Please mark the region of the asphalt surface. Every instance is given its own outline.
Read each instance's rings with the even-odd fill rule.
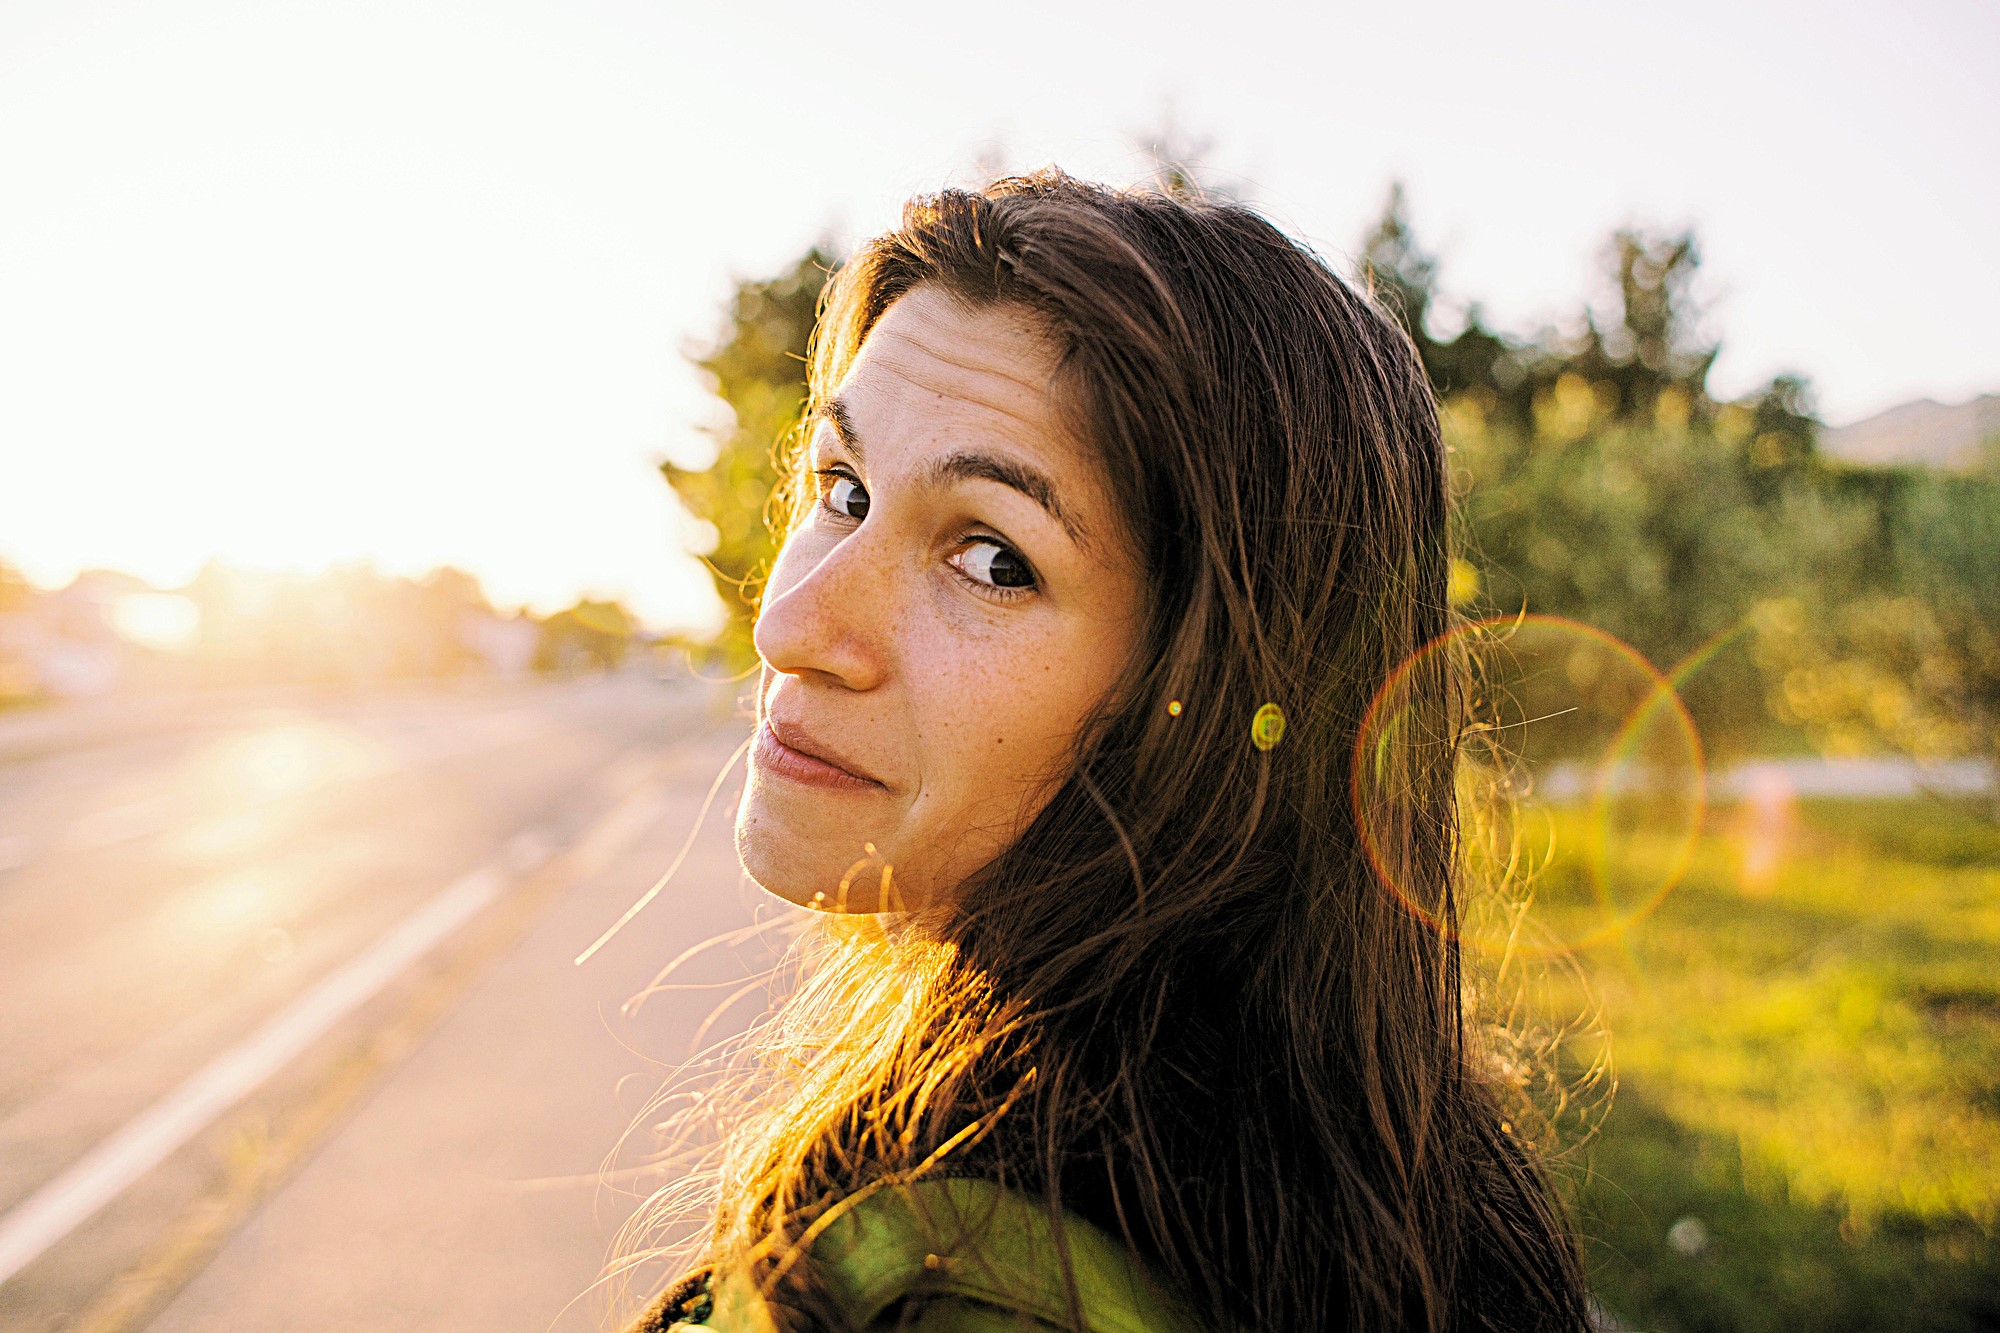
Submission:
[[[785,934],[774,903],[742,879],[728,838],[747,723],[733,706],[741,688],[631,676],[578,684],[430,687],[341,700],[289,694],[205,699],[178,709],[115,703],[0,720],[0,1330],[83,1333],[255,1330],[584,1330],[615,1327],[668,1276],[656,1261],[604,1282],[635,1204],[676,1172],[658,1159],[656,1093],[682,1084],[676,1066],[761,1013]],[[1814,762],[1754,764],[1716,778],[1719,793],[1876,794],[1978,786],[1986,771]],[[573,961],[677,860],[687,857],[661,894],[583,967]],[[663,964],[706,942],[711,946],[633,1009]]]
[[[38,718],[34,746],[0,747],[0,1320],[4,1329],[595,1328],[613,1322],[661,1276],[642,1268],[622,1286],[593,1287],[637,1195],[660,1181],[646,1108],[722,997],[772,962],[783,941],[765,936],[708,953],[633,1014],[620,1007],[682,950],[776,913],[738,871],[727,837],[740,766],[715,790],[715,808],[668,889],[583,968],[571,961],[670,865],[745,730],[726,689],[624,678],[576,685],[417,691],[358,700],[261,702],[127,731],[95,724],[66,737]],[[706,1035],[726,1034],[758,1011],[756,992]]]

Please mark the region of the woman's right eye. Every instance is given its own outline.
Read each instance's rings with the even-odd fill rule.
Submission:
[[[853,477],[841,472],[822,473],[829,481],[824,494],[824,503],[836,515],[856,521],[864,520],[869,510],[869,497],[867,492]]]

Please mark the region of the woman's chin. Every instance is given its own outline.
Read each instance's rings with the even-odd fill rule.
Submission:
[[[734,836],[740,861],[749,877],[768,893],[794,904],[823,911],[868,913],[912,908],[895,866],[876,851],[873,843],[848,831],[815,837],[788,828],[746,802],[738,817]]]

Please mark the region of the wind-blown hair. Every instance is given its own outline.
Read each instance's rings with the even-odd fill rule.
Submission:
[[[911,201],[898,229],[869,243],[836,276],[814,345],[809,408],[828,399],[883,312],[915,287],[939,288],[969,308],[1027,313],[1055,340],[1058,412],[1098,453],[1144,569],[1148,603],[1135,657],[1075,743],[1073,771],[1014,843],[946,900],[905,918],[826,919],[794,996],[761,1035],[764,1085],[729,1125],[706,1259],[759,1264],[784,1316],[804,1328],[828,1318],[800,1239],[827,1207],[875,1182],[935,1173],[983,1175],[1099,1222],[1136,1245],[1216,1329],[1582,1329],[1588,1324],[1575,1250],[1532,1147],[1511,1132],[1466,1000],[1455,930],[1461,668],[1449,652],[1417,652],[1450,630],[1447,463],[1433,398],[1407,337],[1313,254],[1244,206],[1091,186],[1053,171]],[[1365,709],[1397,668],[1415,713],[1371,754],[1368,816],[1379,865],[1365,856],[1349,777]],[[1274,748],[1253,744],[1253,717],[1273,702],[1287,723]]]

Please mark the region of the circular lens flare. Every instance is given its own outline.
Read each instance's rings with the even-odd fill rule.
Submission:
[[[1251,725],[1251,737],[1256,748],[1262,751],[1272,750],[1282,741],[1286,728],[1286,717],[1279,705],[1274,702],[1266,702],[1254,713]]]
[[[1363,849],[1381,882],[1413,916],[1486,952],[1514,954],[1582,949],[1619,938],[1656,908],[1687,871],[1706,810],[1706,774],[1700,737],[1675,684],[1631,645],[1593,626],[1555,616],[1524,615],[1466,623],[1420,649],[1393,672],[1369,704],[1356,737],[1349,789]],[[1422,854],[1439,840],[1416,826],[1436,804],[1443,781],[1455,784],[1462,883],[1478,887],[1454,909],[1453,884],[1438,858]],[[1455,735],[1446,701],[1453,681],[1467,681],[1465,720]]]

